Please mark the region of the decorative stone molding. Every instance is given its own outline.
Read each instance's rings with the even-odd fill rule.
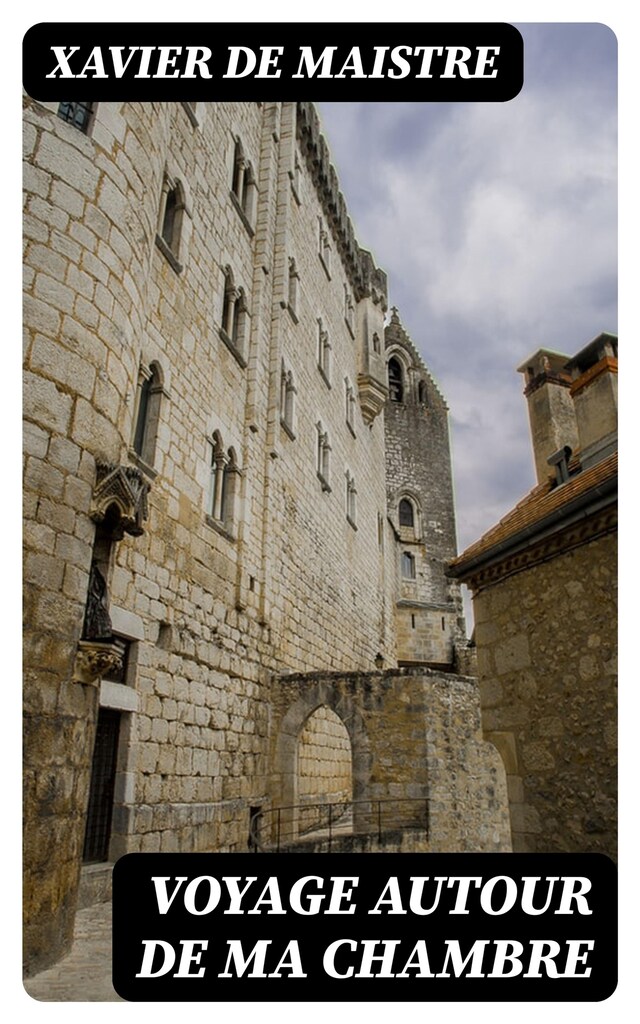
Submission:
[[[370,253],[360,248],[356,239],[352,222],[348,215],[345,199],[340,190],[337,174],[331,162],[328,146],[321,132],[317,111],[312,102],[297,103],[297,136],[325,215],[336,239],[349,274],[356,301],[370,296],[375,304],[381,304],[384,311],[387,307],[387,278],[385,273],[376,266]]]
[[[150,486],[139,469],[131,466],[118,465],[107,461],[97,460],[97,476],[91,508],[89,514],[92,520],[101,524],[112,506],[116,506],[119,516],[112,534],[114,540],[122,539],[125,532],[137,537],[144,533],[143,521],[148,517],[147,496]]]
[[[380,381],[368,374],[358,374],[358,393],[363,419],[367,425],[371,423],[384,407],[388,396],[388,390]]]
[[[465,582],[474,595],[506,578],[540,563],[566,553],[603,535],[616,531],[618,518],[616,505],[594,516],[584,519],[574,526],[546,537],[536,543],[532,543],[521,550],[515,551],[480,567],[468,575],[460,574],[459,578]]]
[[[431,396],[436,396],[444,409],[448,409],[447,404],[437,383],[425,364],[423,358],[401,322],[397,307],[393,306],[391,310],[390,320],[385,329],[385,353],[387,361],[394,355],[399,358],[408,373],[416,374],[431,384]]]
[[[119,672],[122,668],[122,648],[114,642],[108,641],[79,640],[72,681],[87,684],[95,684],[107,673]]]

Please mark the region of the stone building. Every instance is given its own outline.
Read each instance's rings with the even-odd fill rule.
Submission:
[[[473,591],[484,736],[500,750],[507,774],[513,850],[537,852],[597,852],[615,856],[617,824],[617,600],[617,337],[603,332],[572,358],[541,349],[522,364],[538,482],[535,488],[494,527],[452,563],[452,577],[467,582]]]
[[[446,405],[395,312],[386,326],[387,278],[356,240],[313,106],[306,104],[46,104],[26,99],[24,132],[25,522],[25,937],[27,970],[33,972],[58,958],[69,945],[78,900],[95,899],[108,865],[127,851],[247,850],[251,816],[294,803],[298,836],[319,822],[310,805],[353,802],[353,825],[364,828],[372,800],[407,801],[406,824],[429,811],[422,849],[509,849],[504,773],[496,751],[481,739],[477,684],[468,674],[458,585],[444,577],[456,552]]]

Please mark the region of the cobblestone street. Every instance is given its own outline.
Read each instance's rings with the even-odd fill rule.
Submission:
[[[26,980],[24,986],[29,995],[40,1001],[122,1001],[113,988],[111,980],[111,902],[104,902],[79,911],[76,917],[74,940],[70,953],[56,965]]]

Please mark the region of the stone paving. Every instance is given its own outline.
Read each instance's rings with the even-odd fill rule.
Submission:
[[[106,901],[77,912],[73,945],[68,955],[56,965],[26,980],[23,985],[28,994],[38,1001],[123,1001],[114,990],[111,980],[111,903]]]

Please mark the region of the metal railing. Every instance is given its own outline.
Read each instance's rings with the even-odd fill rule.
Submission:
[[[329,853],[336,840],[345,835],[361,836],[374,835],[381,841],[384,834],[392,830],[404,830],[424,832],[427,839],[429,831],[429,811],[428,800],[424,798],[386,798],[354,801],[304,803],[267,809],[254,815],[250,820],[249,847],[253,852],[280,852],[283,847],[289,849],[299,843],[325,842]]]

